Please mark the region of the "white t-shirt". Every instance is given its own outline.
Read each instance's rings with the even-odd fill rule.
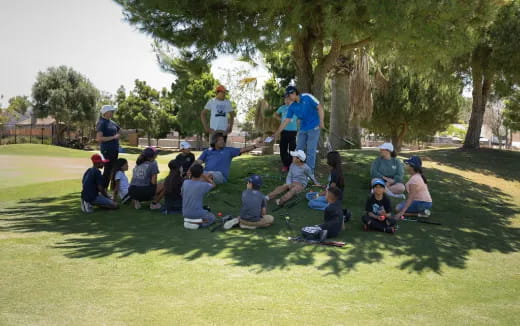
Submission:
[[[129,184],[127,176],[121,171],[117,171],[114,178],[115,178],[116,181],[119,180],[119,187],[118,192],[121,199],[122,199],[128,194]]]
[[[213,98],[206,103],[205,109],[211,111],[210,124],[210,128],[216,131],[219,130],[226,131],[228,124],[228,118],[227,114],[233,111],[233,109],[230,101],[226,99],[224,100],[220,100]]]

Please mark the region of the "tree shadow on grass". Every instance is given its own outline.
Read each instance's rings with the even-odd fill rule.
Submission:
[[[448,149],[444,150],[437,150],[415,153],[411,152],[402,155],[407,156],[418,155],[427,160],[435,161],[441,164],[461,170],[471,171],[487,175],[493,175],[499,178],[511,181],[520,181],[520,173],[518,166],[520,159],[520,152],[484,148],[470,151]]]
[[[442,267],[464,268],[471,251],[476,249],[488,252],[511,253],[520,250],[520,230],[510,226],[510,220],[518,211],[509,195],[487,185],[475,183],[460,176],[434,169],[429,169],[434,207],[433,219],[442,222],[442,226],[400,222],[400,231],[394,236],[372,232],[362,232],[359,217],[366,198],[366,163],[362,163],[358,168],[352,167],[347,171],[348,189],[344,203],[354,211],[353,219],[339,239],[347,242],[346,248],[335,248],[307,245],[289,242],[287,236],[296,234],[301,226],[319,223],[322,219],[322,212],[309,210],[303,201],[293,208],[274,213],[278,219],[280,213],[291,214],[294,231],[290,231],[279,218],[271,228],[252,231],[236,229],[225,232],[219,231],[213,233],[208,230],[184,230],[181,215],[165,215],[147,210],[136,211],[128,206],[116,211],[97,211],[92,214],[82,214],[79,209],[79,193],[53,198],[41,198],[19,201],[15,206],[2,209],[0,223],[0,232],[50,232],[63,234],[64,238],[55,244],[55,248],[71,258],[99,258],[113,255],[120,258],[159,250],[165,255],[181,255],[185,260],[193,261],[208,256],[217,256],[226,259],[232,266],[248,266],[254,273],[300,265],[312,265],[328,274],[339,275],[357,268],[359,264],[379,263],[390,255],[399,261],[396,268],[416,273],[427,271],[442,273]],[[277,160],[274,156],[259,160],[244,158],[235,162],[229,184],[218,187],[209,197],[208,201],[214,212],[237,214],[240,207],[240,193],[245,187],[244,177],[253,172],[273,176],[273,180],[266,182],[265,192],[270,191],[270,187],[280,184],[280,176],[273,167]]]

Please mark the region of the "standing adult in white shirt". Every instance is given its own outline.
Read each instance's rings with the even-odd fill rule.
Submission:
[[[226,97],[227,90],[222,84],[216,87],[216,97],[208,101],[201,113],[201,120],[205,130],[210,136],[210,141],[212,148],[215,143],[215,133],[222,133],[224,136],[224,140],[227,144],[227,136],[232,130],[235,114],[231,103]],[[207,124],[206,113],[208,110],[211,115],[209,128]]]

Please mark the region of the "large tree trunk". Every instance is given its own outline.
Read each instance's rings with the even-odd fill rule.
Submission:
[[[404,138],[407,132],[408,126],[406,123],[402,123],[399,130],[396,130],[396,132],[392,134],[391,139],[395,151],[398,153],[401,151],[404,140]]]
[[[473,85],[472,96],[472,110],[467,133],[464,142],[463,149],[476,149],[480,147],[480,142],[479,142],[484,116],[485,110],[490,92],[491,92],[492,79],[492,75],[489,69],[489,49],[476,48],[472,55],[471,63],[472,69],[472,81]]]
[[[354,114],[348,124],[347,129],[347,136],[354,144],[350,146],[350,148],[359,149],[361,149],[361,122],[358,115]]]
[[[342,149],[347,148],[346,144],[341,140],[347,136],[347,116],[349,101],[349,84],[350,78],[347,72],[342,72],[335,73],[335,75],[331,82],[331,91],[332,89],[331,100],[330,127],[329,142],[333,150]]]

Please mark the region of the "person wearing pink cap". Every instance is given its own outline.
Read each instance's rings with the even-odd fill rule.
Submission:
[[[201,121],[205,130],[210,136],[210,143],[213,148],[215,141],[215,134],[220,133],[224,134],[224,140],[227,144],[227,135],[232,131],[235,113],[231,103],[226,97],[227,89],[222,85],[218,85],[215,90],[216,94],[215,98],[208,101],[201,113]],[[207,110],[210,112],[210,124],[208,128],[206,115]]]
[[[114,209],[118,207],[117,203],[111,199],[109,197],[106,191],[105,181],[100,171],[109,160],[105,159],[101,154],[93,154],[91,159],[93,166],[86,171],[83,176],[82,181],[81,204],[81,208],[84,213],[92,213],[93,211],[92,207],[93,205],[105,208]]]

